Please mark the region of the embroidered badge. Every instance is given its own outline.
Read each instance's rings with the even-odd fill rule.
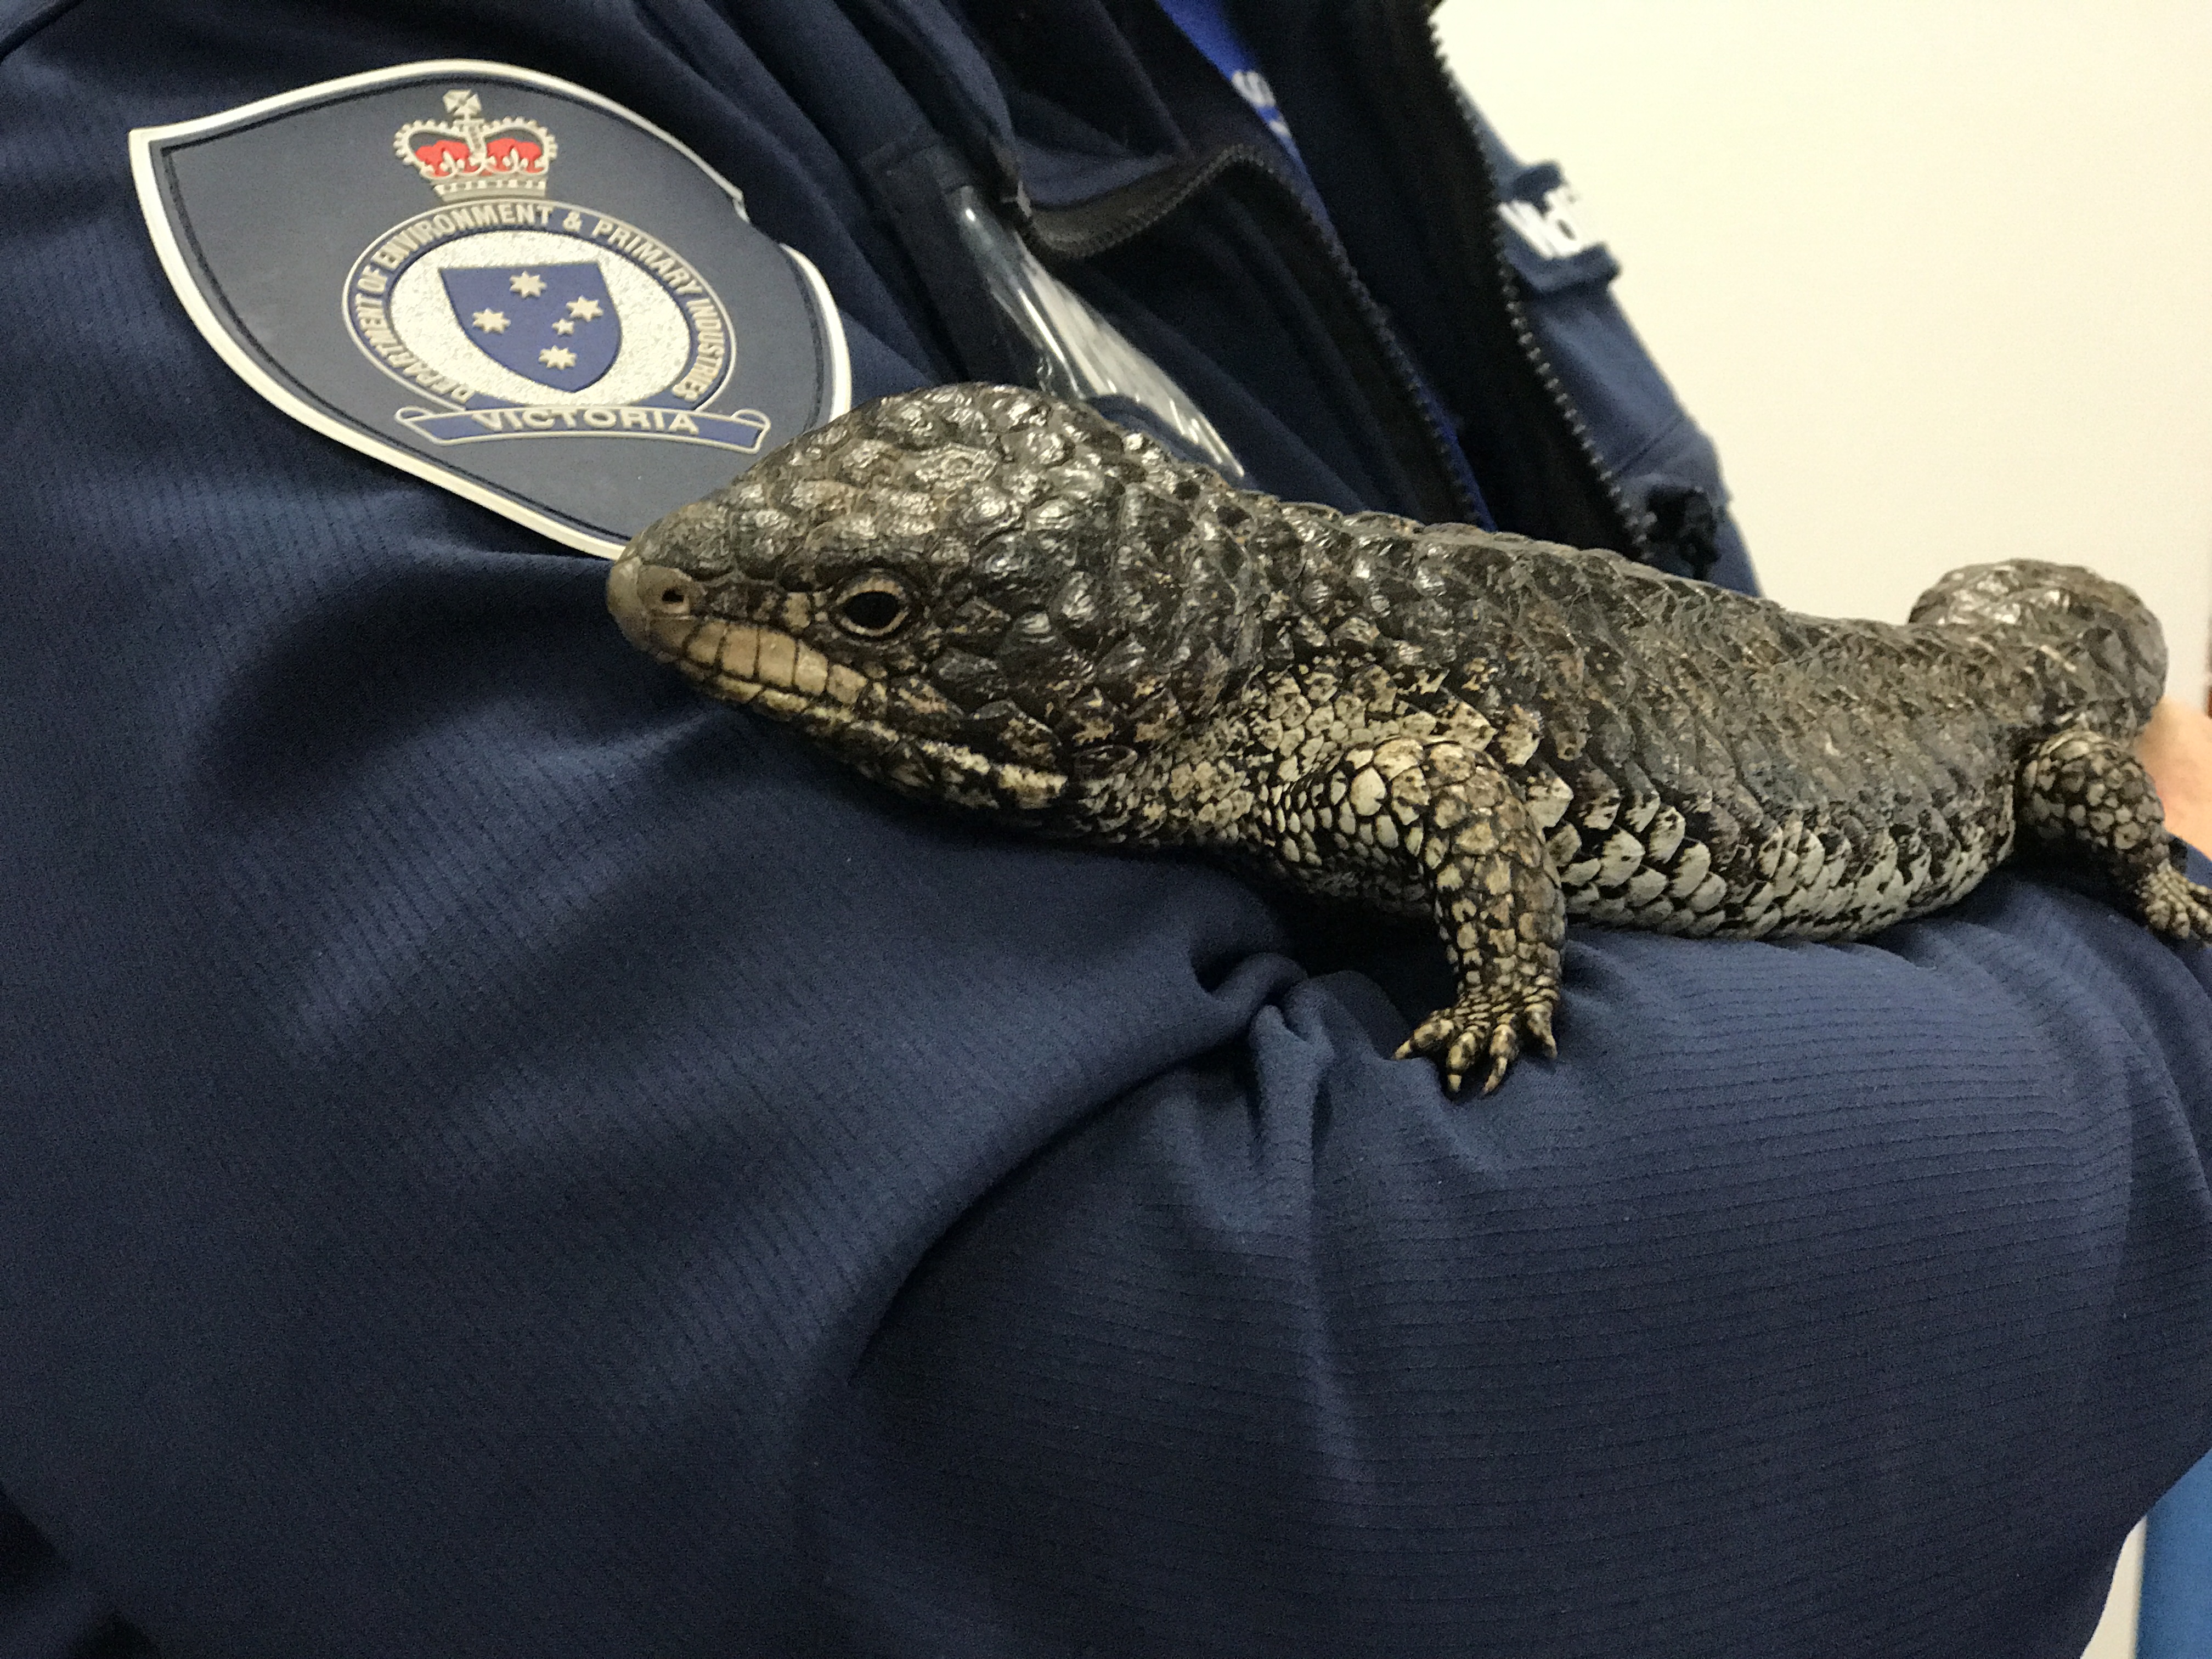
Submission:
[[[202,333],[255,390],[305,423],[584,550],[611,556],[638,529],[742,471],[757,455],[845,410],[851,395],[845,341],[835,305],[812,264],[750,225],[740,193],[672,137],[585,88],[509,65],[440,61],[332,81],[203,119],[131,135],[142,205],[167,271]]]

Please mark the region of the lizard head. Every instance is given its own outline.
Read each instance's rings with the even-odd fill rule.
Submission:
[[[1000,810],[1042,811],[1076,779],[1123,768],[1168,733],[1209,715],[1257,659],[1259,628],[1239,527],[1250,520],[1241,495],[1212,474],[1086,410],[1029,391],[963,385],[899,395],[862,407],[791,443],[723,489],[647,527],[615,564],[607,603],[629,639],[715,696],[790,720],[862,770],[912,793]]]

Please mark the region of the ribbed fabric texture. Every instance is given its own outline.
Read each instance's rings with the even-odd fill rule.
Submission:
[[[1325,957],[1305,917],[1212,868],[1024,842],[886,799],[755,719],[702,703],[622,642],[601,607],[603,568],[294,424],[239,382],[189,326],[155,262],[129,188],[124,131],[417,57],[487,56],[584,80],[682,136],[742,184],[762,223],[802,246],[879,341],[915,333],[823,140],[731,24],[704,5],[162,9],[83,0],[0,59],[0,305],[11,352],[0,493],[0,1644],[32,1657],[140,1650],[118,1614],[176,1659],[675,1659],[675,1656],[1893,1655],[2075,1659],[2127,1527],[2212,1441],[2212,1231],[2202,1141],[2212,1121],[2212,969],[2092,900],[2006,872],[1950,915],[1844,948],[1573,934],[1558,1063],[1525,1060],[1493,1101],[1446,1101],[1431,1068],[1386,1058],[1442,981],[1432,941],[1377,929]],[[728,54],[712,82],[645,16],[677,12]]]

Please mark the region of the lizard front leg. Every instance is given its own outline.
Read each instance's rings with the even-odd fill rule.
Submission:
[[[1550,1023],[1558,1001],[1565,913],[1563,892],[1530,811],[1506,775],[1482,753],[1448,738],[1395,738],[1371,750],[1352,749],[1297,787],[1285,801],[1284,857],[1293,865],[1308,857],[1374,870],[1395,887],[1418,886],[1436,918],[1460,987],[1454,1004],[1427,1017],[1398,1051],[1398,1058],[1427,1055],[1437,1063],[1448,1090],[1455,1093],[1480,1062],[1488,1062],[1482,1092],[1494,1091],[1528,1037],[1556,1054]]]
[[[2160,934],[2179,940],[2212,944],[2212,890],[2187,881],[2177,866],[2177,848],[2164,828],[2163,811],[2154,786],[2134,751],[2125,744],[2084,727],[2057,732],[2036,745],[2023,765],[2017,787],[2018,822],[2028,837],[2047,847],[2069,852],[2104,877],[2130,903],[2139,919]]]

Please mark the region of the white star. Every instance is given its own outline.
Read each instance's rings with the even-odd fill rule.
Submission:
[[[509,286],[512,291],[526,297],[534,298],[543,291],[545,286],[544,280],[534,273],[526,270],[517,274],[511,278]]]
[[[587,320],[597,319],[601,313],[603,309],[598,302],[587,297],[580,296],[568,302],[567,308],[570,317]]]
[[[555,321],[551,325],[556,334],[570,335],[574,332],[576,325],[574,321],[567,319],[562,319]]]
[[[509,320],[505,314],[496,310],[484,309],[473,314],[471,320],[474,326],[488,333],[503,332],[509,325]]]
[[[563,348],[555,347],[541,350],[538,355],[541,363],[551,368],[564,369],[574,366],[577,360],[574,353]]]

